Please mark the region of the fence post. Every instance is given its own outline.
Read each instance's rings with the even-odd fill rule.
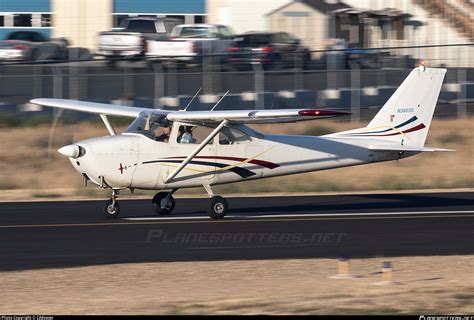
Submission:
[[[326,64],[327,68],[326,67],[327,75],[327,82],[326,89],[333,89],[337,88],[337,82],[336,61],[336,54],[335,54],[330,51],[328,51],[326,55],[326,60],[327,60]]]
[[[116,97],[119,98],[124,98],[127,100],[133,99],[134,97],[134,87],[133,74],[133,70],[130,66],[128,61],[127,60],[124,68],[123,79],[123,97]],[[131,105],[134,105],[134,101],[132,102],[133,104]]]
[[[69,52],[70,52],[69,59],[70,60],[68,64],[69,72],[69,93],[68,98],[70,99],[74,99],[78,100],[79,98],[79,88],[78,67],[78,49],[76,48],[71,48]],[[71,60],[76,60],[76,61],[75,65]]]
[[[460,87],[460,89],[458,92],[457,115],[458,119],[464,118],[467,117],[467,108],[466,104],[467,94],[466,76],[467,78],[466,72],[466,68],[461,65],[459,65],[457,69],[457,82]],[[461,62],[462,54],[461,56],[462,47],[460,47],[458,51],[459,54],[458,59],[459,63]],[[468,47],[464,47],[468,50],[470,48]]]
[[[254,82],[255,104],[255,109],[259,110],[265,108],[265,98],[263,92],[264,94],[264,71],[262,66],[261,63],[252,63],[252,67],[254,72]]]
[[[203,86],[202,84],[204,94],[212,94],[213,92],[212,69],[212,51],[210,45],[211,45],[211,41],[202,41],[202,66]]]
[[[152,66],[153,66],[154,76],[154,107],[156,108],[160,108],[162,107],[161,98],[164,97],[164,74],[163,69],[161,63],[153,63]]]
[[[59,99],[63,98],[63,74],[60,67],[56,66],[57,65],[52,65],[53,81],[53,97]]]
[[[52,64],[53,82],[53,98],[61,99],[63,96],[63,75],[60,67],[53,65]],[[49,161],[51,159],[52,145],[54,135],[54,131],[58,121],[61,116],[63,112],[63,109],[59,109],[53,108],[53,119],[52,124],[49,131],[48,144],[48,150],[47,152]]]
[[[43,95],[43,70],[42,64],[36,63],[33,67],[34,72],[33,85],[33,97],[35,98],[44,96]]]
[[[178,75],[179,77],[178,70],[178,62],[173,62],[167,72],[168,79],[165,83],[169,86],[168,87],[165,93],[165,96],[177,96],[178,94]]]
[[[360,68],[357,62],[351,62],[351,119],[353,121],[360,121],[361,98],[360,95],[361,94],[360,90],[361,86],[360,75]]]
[[[304,54],[303,52],[295,55],[294,60],[294,89],[295,91],[304,89],[304,75],[305,75],[304,71],[305,63],[304,58]]]

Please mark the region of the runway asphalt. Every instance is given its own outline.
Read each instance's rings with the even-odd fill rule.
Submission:
[[[121,200],[121,216],[116,221],[102,218],[103,201],[72,201],[0,203],[0,270],[17,270],[50,267],[63,267],[134,262],[257,259],[333,257],[361,257],[474,254],[474,193],[419,193],[415,194],[387,194],[312,196],[295,196],[228,198],[231,210],[227,217],[220,221],[214,221],[206,216],[207,199],[178,199],[174,215],[166,217],[153,216],[150,200]]]

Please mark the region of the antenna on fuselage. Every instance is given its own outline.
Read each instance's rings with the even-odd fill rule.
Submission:
[[[213,111],[217,106],[225,97],[229,92],[231,90],[228,90],[214,106],[210,111]]]
[[[199,89],[187,105],[184,109],[183,111],[186,111],[187,109],[191,104],[200,92],[202,89],[202,87],[199,88]]]

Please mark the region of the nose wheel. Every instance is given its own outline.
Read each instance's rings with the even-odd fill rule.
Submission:
[[[118,190],[112,190],[112,197],[105,203],[103,212],[106,219],[107,218],[117,218],[120,212],[120,208],[119,204],[116,199],[117,199],[119,193]]]
[[[176,190],[174,190],[170,192],[160,192],[155,195],[152,200],[153,208],[155,212],[155,214],[160,215],[170,215],[174,209],[175,205],[175,201],[172,195]]]

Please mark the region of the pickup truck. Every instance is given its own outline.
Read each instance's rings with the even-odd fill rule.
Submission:
[[[232,45],[233,41],[234,33],[229,27],[222,25],[200,24],[186,24],[175,26],[172,31],[169,40],[148,40],[145,55],[148,59],[153,61],[172,62],[179,64],[190,65],[198,65],[202,64],[204,56],[214,55],[211,63],[216,64],[226,60],[227,49]]]
[[[137,17],[125,19],[117,30],[108,31],[99,33],[98,38],[98,51],[95,53],[106,58],[109,65],[113,65],[115,61],[121,58],[143,58],[147,49],[147,41],[156,40],[163,40],[168,39],[173,28],[182,21],[178,19],[168,18]]]

